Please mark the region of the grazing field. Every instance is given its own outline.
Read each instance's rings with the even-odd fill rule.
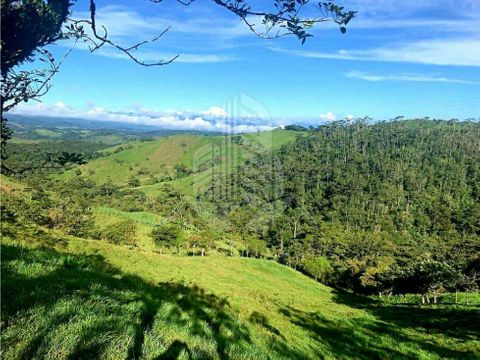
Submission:
[[[95,220],[97,224],[101,224],[101,229],[105,229],[106,227],[117,223],[124,220],[132,220],[136,226],[135,237],[135,244],[139,249],[154,250],[155,246],[150,235],[154,226],[163,222],[161,216],[152,213],[144,212],[128,212],[106,207],[96,207],[94,211]]]
[[[31,235],[17,233],[14,240],[4,238],[2,249],[2,359],[32,358],[44,359],[91,358],[121,359],[126,358],[159,359],[187,358],[248,359],[389,358],[439,359],[443,358],[474,359],[480,356],[480,327],[478,306],[408,306],[380,303],[331,289],[289,268],[267,260],[220,257],[188,257],[161,255],[153,252],[133,250],[99,241],[87,240],[50,234],[50,242],[56,249],[46,247],[48,234]]]
[[[148,141],[134,141],[124,144],[111,147],[102,151],[104,156],[100,158],[55,176],[56,179],[67,180],[79,175],[97,182],[109,181],[121,186],[126,186],[132,177],[138,178],[140,184],[136,187],[150,196],[156,196],[165,184],[170,184],[187,195],[193,196],[207,188],[214,175],[227,175],[249,158],[264,151],[278,149],[283,145],[294,141],[303,132],[284,130],[273,131],[242,135],[240,140],[233,136],[177,135],[155,139]],[[178,166],[182,166],[186,173],[178,173]]]
[[[25,186],[19,182],[16,181],[2,174],[0,174],[0,186],[1,190],[7,194],[12,194],[20,191],[23,190]]]

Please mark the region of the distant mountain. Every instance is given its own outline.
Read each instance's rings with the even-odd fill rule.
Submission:
[[[166,130],[150,125],[105,121],[91,120],[79,118],[65,118],[41,116],[29,116],[10,114],[8,116],[10,129],[12,129],[14,138],[18,139],[35,140],[41,141],[48,140],[52,141],[59,140],[77,140],[99,142],[112,145],[135,139],[149,138],[188,133],[202,134],[202,132],[175,130]]]

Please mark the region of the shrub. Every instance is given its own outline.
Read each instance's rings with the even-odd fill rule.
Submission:
[[[201,256],[204,256],[207,249],[214,247],[215,245],[216,234],[213,231],[207,230],[200,231],[202,232],[190,234],[188,237],[188,241],[190,245],[194,250],[194,255],[196,251],[197,253],[197,248],[200,252]]]
[[[52,226],[60,229],[67,234],[82,237],[88,237],[95,228],[95,225],[93,213],[91,206],[86,199],[72,198],[65,198],[55,202],[55,203],[49,210],[49,218]]]
[[[110,242],[117,244],[133,245],[135,243],[134,239],[136,234],[137,228],[135,221],[131,220],[125,220],[107,226],[102,233],[102,238]]]
[[[308,274],[312,276],[317,280],[323,283],[327,281],[333,270],[333,269],[328,259],[322,256],[308,256],[304,262],[304,269]]]
[[[253,255],[255,257],[262,257],[266,254],[267,250],[266,242],[254,236],[249,235],[245,235],[244,240],[245,244],[246,256],[249,257]]]
[[[175,172],[178,178],[180,178],[188,176],[192,173],[192,170],[186,166],[182,164],[179,164],[175,166]]]
[[[141,183],[139,179],[135,177],[131,177],[128,181],[128,185],[132,187],[136,187],[140,186]]]
[[[183,231],[179,225],[175,223],[171,223],[169,224],[164,224],[158,225],[153,229],[151,234],[152,238],[157,246],[162,247],[166,247],[170,248],[172,246],[176,247],[178,253],[180,247],[184,241],[184,236]]]

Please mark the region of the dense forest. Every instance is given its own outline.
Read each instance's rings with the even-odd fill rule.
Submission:
[[[369,124],[361,120],[354,123],[338,122],[320,126],[273,154],[263,154],[247,163],[225,181],[220,179],[211,186],[208,197],[216,206],[220,215],[229,220],[235,230],[245,236],[255,236],[266,242],[274,251],[279,260],[321,279],[327,283],[361,292],[396,292],[437,293],[479,287],[480,269],[480,124],[471,122],[415,120],[384,122]]]
[[[5,149],[5,159],[3,163],[4,172],[14,174],[19,178],[27,178],[33,175],[40,175],[44,176],[49,173],[52,173],[64,170],[66,165],[85,163],[100,156],[99,151],[107,147],[105,144],[80,141],[55,141],[8,143]]]

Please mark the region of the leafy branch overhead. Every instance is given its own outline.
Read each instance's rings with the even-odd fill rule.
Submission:
[[[337,5],[333,1],[325,2],[320,2],[315,4],[316,12],[320,15],[307,15],[303,16],[303,10],[311,10],[306,7],[313,4],[308,0],[274,0],[274,11],[255,10],[246,2],[241,0],[231,1],[212,0],[217,4],[227,9],[240,17],[250,30],[260,37],[270,39],[291,35],[296,36],[303,44],[307,38],[314,36],[309,31],[315,24],[325,22],[334,22],[338,24],[342,33],[346,33],[346,25],[352,20],[356,13],[355,11],[347,11],[344,7]],[[263,32],[258,30],[254,21],[259,18],[265,29]]]
[[[97,23],[97,8],[95,0],[90,0],[89,18],[78,19],[71,16],[73,3],[68,0],[28,0],[22,1],[6,0],[1,3],[2,20],[1,59],[3,88],[2,86],[1,103],[2,113],[11,109],[20,103],[41,98],[50,89],[49,82],[58,71],[63,60],[57,61],[44,47],[68,39],[90,43],[89,50],[94,52],[105,46],[113,47],[134,62],[143,66],[163,66],[171,63],[181,55],[177,55],[169,59],[162,59],[152,62],[143,61],[134,53],[143,46],[157,41],[169,31],[170,27],[166,27],[151,39],[141,41],[129,46],[122,46],[112,40],[106,27]],[[345,33],[347,25],[357,12],[347,10],[331,1],[318,3],[307,0],[276,0],[267,8],[256,7],[243,0],[211,0],[217,5],[238,16],[254,34],[262,38],[271,39],[287,36],[295,36],[303,43],[312,36],[311,29],[316,23],[333,22],[339,25],[341,32]],[[27,71],[14,71],[15,67],[35,59],[47,64],[46,68]],[[190,6],[195,0],[176,0],[184,6]],[[159,5],[163,0],[149,0]]]

